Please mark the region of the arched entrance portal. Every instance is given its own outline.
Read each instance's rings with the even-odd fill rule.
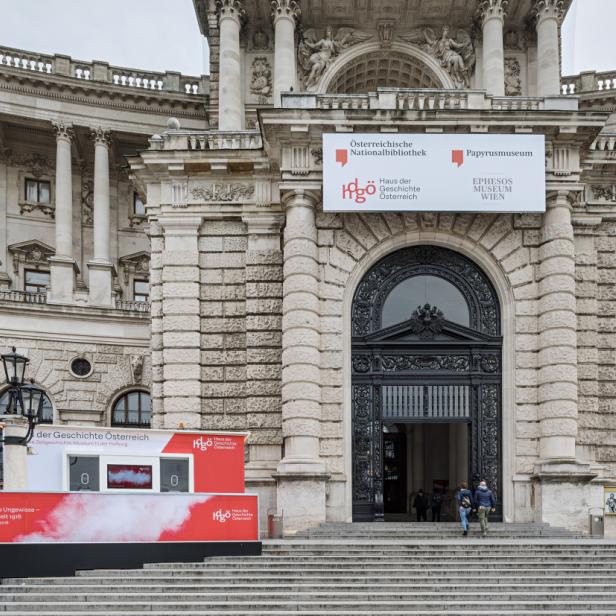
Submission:
[[[409,499],[420,488],[429,493],[441,490],[444,498],[444,513],[453,512],[453,494],[458,483],[464,479],[471,484],[484,477],[498,494],[502,485],[501,408],[501,334],[500,309],[496,293],[488,278],[476,264],[461,254],[441,247],[420,245],[403,249],[386,256],[369,270],[357,287],[352,306],[352,411],[353,517],[355,521],[378,520],[409,512]],[[502,501],[499,501],[498,516],[502,517]]]

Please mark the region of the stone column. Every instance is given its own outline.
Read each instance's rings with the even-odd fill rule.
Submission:
[[[560,70],[559,25],[563,11],[563,0],[535,0],[534,12],[537,20],[536,26],[537,36],[537,90],[538,96],[557,96],[561,95]]]
[[[276,485],[271,476],[281,459],[281,443],[282,419],[280,386],[281,378],[281,344],[280,337],[282,313],[282,279],[283,273],[281,243],[282,216],[278,214],[252,214],[242,217],[247,227],[248,239],[245,264],[246,270],[246,401],[247,427],[250,432],[249,447],[249,461],[246,468],[246,477],[253,487],[260,486],[262,521],[266,523],[265,514],[276,506]]]
[[[539,292],[538,317],[538,414],[540,425],[539,459],[536,464],[534,480],[536,516],[539,521],[583,531],[587,528],[590,490],[588,482],[594,476],[590,466],[576,461],[576,444],[578,412],[577,319],[575,268],[575,249],[569,191],[563,190],[550,194],[542,228],[538,270]]]
[[[8,228],[7,211],[9,199],[8,198],[8,175],[7,177],[9,154],[1,149],[3,144],[0,144],[0,290],[4,290],[9,288],[11,284],[11,279],[8,273],[8,253],[7,249],[8,245]]]
[[[152,330],[152,349],[162,349],[163,361],[162,421],[158,420],[164,430],[182,428],[201,429],[201,346],[199,240],[199,231],[202,221],[201,217],[192,215],[184,217],[178,216],[160,217],[159,222],[164,232],[164,248],[162,254],[162,282],[163,318],[156,321],[163,331]]]
[[[503,29],[505,14],[508,4],[508,0],[484,0],[480,6],[480,14],[482,19],[483,35],[483,86],[487,93],[494,96],[504,96],[505,92],[504,83],[504,54]]]
[[[274,55],[274,71],[273,90],[274,106],[281,107],[281,93],[283,92],[297,89],[297,74],[295,32],[296,23],[301,13],[299,3],[295,0],[273,0],[272,5],[275,34]]]
[[[72,171],[71,148],[73,131],[71,126],[60,123],[55,123],[57,149],[56,154],[55,216],[55,235],[56,251],[55,256],[49,258],[50,266],[50,289],[48,299],[49,303],[72,303],[73,297],[76,265],[73,255],[73,235],[72,231],[73,219]]]
[[[110,260],[110,205],[109,160],[110,133],[100,128],[91,131],[95,149],[94,158],[93,234],[93,258],[88,262],[89,276],[89,301],[91,305],[107,307],[112,306],[113,266]]]
[[[219,130],[226,131],[238,131],[244,128],[244,116],[241,61],[240,52],[240,37],[241,23],[246,13],[241,0],[217,0],[219,13],[220,49],[219,72]]]
[[[284,445],[284,457],[278,467],[278,511],[284,514],[285,531],[301,530],[325,521],[325,487],[327,476],[324,465],[320,458],[320,422],[321,416],[319,275],[317,233],[315,218],[316,198],[310,191],[296,190],[285,194],[282,199],[286,209],[286,224],[284,239],[283,317],[282,330],[282,414]]]
[[[10,442],[5,442],[4,446],[3,457],[4,491],[18,491],[27,490],[27,446],[19,444],[10,444]],[[26,419],[21,416],[11,415],[1,417],[4,428],[3,432],[5,439],[19,438],[20,439],[26,436],[28,429],[28,424]]]

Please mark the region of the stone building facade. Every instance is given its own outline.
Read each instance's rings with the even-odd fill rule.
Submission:
[[[499,493],[499,515],[510,521],[538,520],[585,529],[589,507],[600,505],[603,485],[616,480],[615,310],[616,248],[614,218],[615,73],[560,74],[560,25],[570,3],[559,0],[365,2],[194,0],[198,22],[211,48],[211,74],[204,78],[158,75],[3,49],[0,60],[4,194],[0,214],[7,222],[0,244],[2,341],[30,354],[36,379],[50,391],[56,422],[106,424],[118,395],[135,388],[151,392],[153,427],[250,431],[246,482],[262,496],[262,511],[279,510],[289,532],[327,520],[378,519],[407,511],[409,493],[445,482],[448,496],[458,482],[486,475]],[[546,214],[457,214],[455,202],[436,212],[325,214],[322,205],[323,133],[542,135],[546,138]],[[396,374],[396,387],[435,387],[445,363],[429,344],[420,349],[407,331],[390,332],[396,345],[412,340],[393,363],[380,349],[382,329],[360,324],[360,303],[392,291],[386,279],[393,267],[405,281],[419,276],[458,280],[458,290],[472,306],[472,294],[484,289],[494,316],[491,323],[477,312],[459,339],[466,355],[448,387],[470,388],[468,414],[464,422],[390,421],[382,414],[379,379]],[[44,150],[54,199],[48,210],[20,208],[19,174],[31,176]],[[34,252],[50,273],[50,292],[38,303],[21,290]],[[399,509],[392,509],[388,454],[407,475]],[[67,364],[80,353],[93,360],[93,373],[77,380]],[[135,278],[149,281],[149,315],[133,297]],[[83,187],[92,176],[92,222],[88,224]],[[146,219],[134,216],[135,193],[146,205]],[[420,302],[410,294],[408,318]]]

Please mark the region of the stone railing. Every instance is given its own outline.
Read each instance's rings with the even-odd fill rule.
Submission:
[[[495,110],[499,111],[554,110],[577,110],[578,98],[561,96],[549,97],[495,97],[488,95],[482,90],[458,90],[379,88],[376,92],[354,95],[299,93],[285,93],[282,97],[282,107],[290,109],[343,110],[404,110],[427,111],[450,110]]]
[[[562,77],[561,81],[563,94],[578,94],[601,91],[611,90],[616,95],[616,70],[602,72],[590,71],[580,73],[579,75],[567,76]]]
[[[0,293],[0,302],[15,302],[33,304],[47,304],[47,297],[46,293],[35,293],[16,290],[2,290]]]
[[[616,148],[616,133],[602,133],[595,140],[590,147],[590,150],[593,151],[614,152]]]
[[[233,132],[223,131],[187,131],[179,130],[169,130],[159,135],[154,135],[150,140],[150,150],[193,150],[197,151],[208,150],[250,150],[261,149],[263,145],[260,130],[250,130]]]
[[[5,47],[0,47],[0,70],[4,67],[77,79],[83,81],[95,83],[105,83],[126,88],[194,95],[203,95],[208,93],[209,81],[208,76],[187,76],[177,72],[168,71],[164,72],[144,71],[130,68],[113,66],[103,62],[87,62],[75,60],[68,56],[58,54],[51,56]]]
[[[115,300],[115,308],[119,310],[146,313],[150,313],[150,303],[148,302],[137,301],[123,300]]]

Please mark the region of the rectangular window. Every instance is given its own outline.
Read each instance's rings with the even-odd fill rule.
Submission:
[[[80,491],[100,491],[99,478],[99,458],[90,456],[69,456],[69,489],[71,492]]]
[[[146,212],[145,211],[145,205],[142,200],[138,193],[135,192],[133,196],[133,214],[136,216],[145,216]]]
[[[51,187],[49,181],[31,179],[26,177],[25,182],[25,193],[26,201],[33,203],[50,204]]]
[[[151,490],[153,485],[153,470],[151,465],[107,464],[107,488],[110,489]]]
[[[139,280],[135,279],[133,282],[133,300],[137,302],[148,302],[150,297],[150,289],[148,280]]]
[[[24,287],[24,291],[32,293],[46,293],[50,282],[50,273],[43,271],[26,270],[25,272]]]

